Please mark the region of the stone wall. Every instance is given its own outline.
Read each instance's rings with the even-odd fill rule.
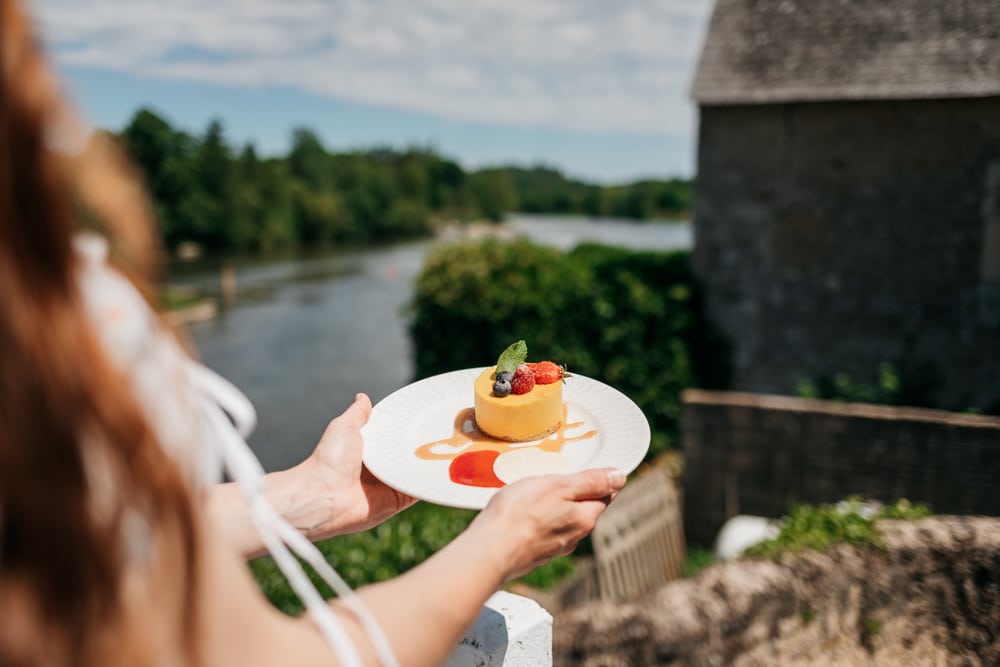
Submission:
[[[825,554],[811,552],[778,561],[736,561],[713,566],[691,579],[669,584],[644,597],[622,604],[588,604],[555,615],[553,631],[554,665],[567,667],[716,666],[852,665],[857,666],[1000,665],[1000,520],[978,517],[937,517],[916,522],[881,522],[885,548],[835,547]]]
[[[799,383],[845,372],[858,382],[873,382],[879,363],[894,363],[904,381],[909,402],[958,410],[975,407],[985,411],[1000,409],[1000,122],[1000,98],[701,107],[698,166],[695,188],[693,265],[705,287],[710,317],[733,343],[733,390],[792,394]]]
[[[683,494],[685,532],[689,543],[711,546],[725,520],[739,513],[780,518],[793,503],[833,503],[853,494],[890,503],[900,498],[928,503],[936,513],[1000,515],[1000,418],[918,409],[809,400],[766,395],[690,390],[683,395],[682,438],[684,451]]]

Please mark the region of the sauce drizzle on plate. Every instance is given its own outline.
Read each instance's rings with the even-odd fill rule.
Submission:
[[[495,475],[494,464],[498,457],[509,452],[531,448],[550,453],[560,453],[567,444],[589,439],[596,435],[597,430],[590,430],[576,436],[567,436],[567,431],[582,426],[584,422],[567,423],[567,408],[564,404],[562,424],[554,433],[541,440],[527,443],[514,443],[493,438],[481,432],[476,426],[473,407],[462,409],[456,416],[453,423],[453,433],[451,437],[422,444],[415,451],[416,457],[426,460],[452,460],[448,473],[453,482],[469,486],[492,488],[504,486],[505,482]]]

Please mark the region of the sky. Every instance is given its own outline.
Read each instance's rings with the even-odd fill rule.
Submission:
[[[149,107],[180,129],[200,135],[214,117],[222,121],[230,144],[253,143],[261,154],[286,152],[294,127],[312,128],[331,151],[379,146],[432,148],[469,168],[498,164],[549,165],[577,178],[609,183],[652,177],[692,176],[695,163],[697,112],[688,95],[713,0],[33,0],[29,6],[71,97],[90,125],[120,130],[140,107]]]

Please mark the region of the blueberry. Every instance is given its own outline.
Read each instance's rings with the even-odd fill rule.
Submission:
[[[513,372],[509,371],[498,371],[495,378],[498,381],[505,381],[509,383],[513,377]]]
[[[506,396],[511,393],[511,383],[507,380],[497,380],[493,386],[493,393],[498,397],[502,397]]]

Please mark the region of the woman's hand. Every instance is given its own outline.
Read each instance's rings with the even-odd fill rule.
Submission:
[[[568,475],[549,475],[525,479],[500,490],[473,522],[469,530],[481,538],[494,540],[505,561],[502,565],[506,580],[523,575],[554,557],[570,553],[581,539],[591,532],[601,514],[625,484],[625,474],[612,468],[583,471]]]
[[[313,452],[305,461],[290,469],[268,474],[265,481],[265,491],[268,499],[281,515],[308,538],[313,541],[341,534],[362,531],[375,525],[413,504],[416,500],[384,485],[362,465],[363,440],[359,429],[368,421],[372,406],[365,394],[357,394],[354,402],[343,414],[331,421]],[[246,558],[262,555],[265,551],[258,532],[249,514],[243,495],[234,483],[217,484],[208,491],[207,506],[225,540]]]
[[[339,416],[330,422],[314,451],[305,461],[289,471],[297,477],[297,482],[306,493],[316,499],[319,511],[324,506],[330,506],[330,515],[326,519],[321,515],[315,515],[316,524],[309,531],[314,539],[340,534],[362,531],[374,526],[415,503],[415,499],[388,487],[369,472],[362,462],[363,441],[360,430],[367,422],[373,407],[367,395],[359,392],[352,404]]]
[[[464,532],[420,564],[395,578],[366,587],[357,591],[399,652],[415,664],[442,665],[467,627],[473,622],[486,600],[508,580],[520,576],[557,555],[569,553],[581,538],[591,531],[600,515],[624,484],[625,476],[615,469],[596,469],[569,475],[552,475],[529,478],[500,489]]]

